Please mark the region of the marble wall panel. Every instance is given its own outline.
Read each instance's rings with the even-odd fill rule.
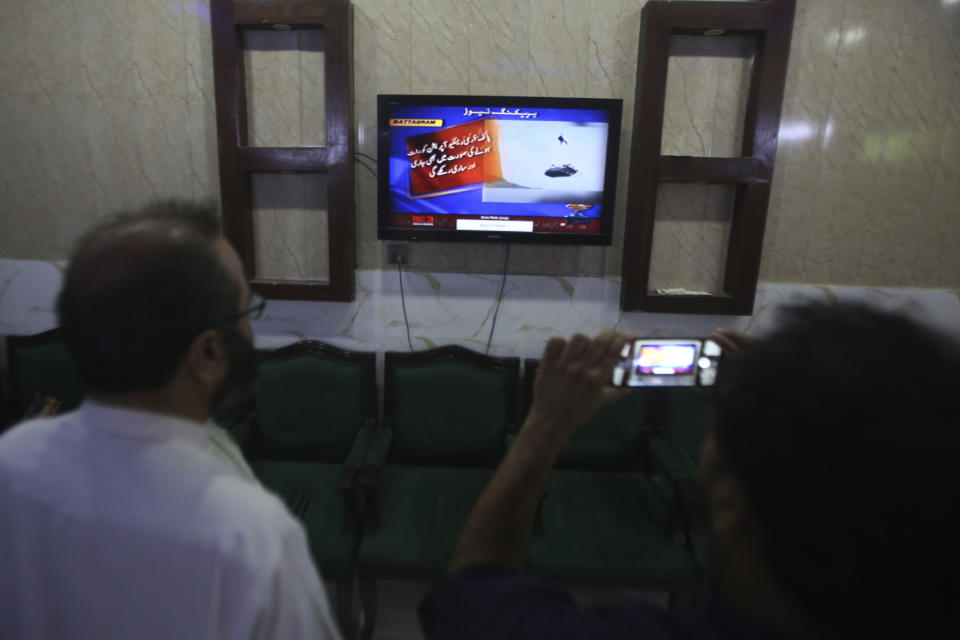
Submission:
[[[367,211],[369,215],[358,215],[356,219],[357,251],[357,260],[359,265],[386,265],[386,249],[383,242],[377,240],[377,189],[376,164],[368,159],[359,159],[356,174],[355,195],[357,211]]]
[[[254,225],[256,277],[260,279],[329,282],[329,238],[326,179],[323,175],[299,174],[254,174],[251,181]]]
[[[837,37],[825,37],[842,23],[843,3],[832,0],[809,0],[798,5],[787,76],[776,168],[767,223],[760,279],[768,280],[795,279],[791,274],[803,273],[808,249],[809,230],[811,217],[819,216],[818,185],[823,154],[833,137],[835,126],[830,117],[831,96],[837,75],[836,66],[840,43]]]
[[[894,205],[895,214],[869,225],[864,238],[863,259],[865,273],[860,281],[867,282],[866,274],[882,269],[885,261],[890,261],[906,272],[898,284],[914,281],[928,282],[931,275],[947,266],[945,259],[949,254],[935,251],[939,244],[937,236],[952,235],[954,241],[960,240],[960,221],[945,219],[942,214],[951,209],[948,199],[953,201],[952,210],[960,210],[949,187],[951,170],[943,162],[956,164],[960,157],[954,148],[945,159],[941,156],[942,142],[950,124],[953,101],[934,89],[941,87],[957,90],[960,64],[960,31],[943,23],[940,11],[931,10],[932,3],[919,3],[905,13],[903,26],[899,33],[900,45],[892,73],[892,83],[889,97],[890,115],[886,125],[889,131],[880,151],[880,143],[871,142],[870,153],[878,153],[877,187],[875,193]]]
[[[389,93],[411,93],[412,24],[412,0],[397,0],[391,3],[380,0],[355,0],[354,4],[354,108],[357,133],[357,151],[367,157],[358,159],[356,175],[356,192],[357,214],[356,224],[358,265],[386,265],[386,249],[376,237],[377,185],[376,179],[377,133],[377,95]]]
[[[741,38],[712,38],[696,36],[673,36],[671,40],[665,101],[661,149],[662,155],[733,157],[741,155],[742,136],[754,47],[753,39]]]
[[[470,93],[481,95],[523,95],[527,93],[527,83],[531,67],[530,49],[531,33],[536,31],[531,22],[532,0],[469,0],[469,27],[468,32],[470,63],[468,67],[468,85]]]
[[[648,290],[681,289],[717,294],[723,292],[723,281],[730,230],[737,187],[729,185],[663,183],[659,187],[649,283]]]
[[[0,207],[0,253],[40,256],[65,257],[76,237],[94,221],[112,211],[134,207],[156,197],[211,197],[219,191],[210,179],[216,156],[215,136],[209,136],[207,123],[212,124],[212,102],[197,110],[195,93],[188,91],[188,54],[209,50],[208,10],[187,2],[154,3],[143,0],[121,3],[101,0],[66,3],[52,2],[16,3],[18,13],[5,10],[0,25],[5,69],[10,69],[11,90],[0,95],[0,146],[3,150],[0,172],[4,200]],[[196,166],[206,167],[200,182],[194,178]],[[206,74],[202,84],[208,85],[212,76]],[[203,62],[204,69],[210,66],[209,55]]]
[[[580,0],[531,0],[530,69],[527,90],[531,95],[556,96],[582,96],[586,90],[590,52],[588,47],[589,41],[589,32],[587,28],[590,23],[591,3]]]
[[[413,36],[412,23],[412,0],[397,0],[391,3],[380,0],[355,0],[354,5],[354,106],[358,132],[357,142],[358,150],[374,157],[377,153],[376,110],[376,94],[389,93],[411,93],[412,55]]]
[[[951,134],[951,108],[958,96],[956,53],[960,31],[951,28],[949,4],[933,1],[912,3],[892,2],[801,3],[788,81],[778,166],[761,278],[783,281],[800,272],[807,281],[869,284],[880,281],[890,285],[951,283],[955,278],[945,266],[953,261],[951,252],[941,251],[943,237],[954,243],[960,240],[960,222],[951,214],[956,200],[956,164],[942,161],[943,140]],[[816,34],[825,35],[828,46],[809,40]]]
[[[188,116],[187,81],[188,77],[184,51],[186,39],[184,25],[186,18],[182,3],[171,4],[150,2],[135,2],[131,7],[125,37],[131,41],[130,61],[132,74],[134,125],[129,128],[113,126],[124,138],[123,143],[136,158],[134,165],[138,171],[134,196],[139,201],[174,195],[179,196],[188,194],[191,180],[188,137],[189,129],[184,126]]]
[[[798,0],[779,151],[761,269],[764,281],[954,287],[960,277],[960,221],[956,214],[960,185],[960,3],[941,0]],[[0,257],[62,259],[81,230],[108,212],[164,196],[216,198],[219,193],[208,0],[39,1],[5,4],[0,14],[0,83],[0,154]],[[514,247],[509,266],[518,273],[608,277],[619,273],[623,236],[641,0],[355,0],[355,105],[358,151],[376,157],[376,94],[431,92],[611,97],[624,98],[621,164],[613,244],[610,248]],[[665,147],[669,152],[722,155],[734,150],[744,64],[742,57],[684,57],[672,62],[687,78],[671,79],[671,96],[684,98],[668,107]],[[323,131],[319,95],[277,100],[285,91],[265,91],[281,116],[258,128],[271,144],[318,144]],[[449,243],[414,246],[412,267],[429,272],[500,273],[504,247]],[[376,239],[375,167],[357,167],[358,265],[368,269],[385,267],[385,244]],[[288,70],[301,87],[320,88],[323,76],[305,77],[303,54],[319,53],[320,44],[298,42]],[[284,76],[267,65],[259,85]],[[671,133],[695,123],[700,137]]]
[[[886,207],[876,208],[870,195],[881,186],[878,180],[879,163],[885,141],[891,133],[892,112],[889,100],[900,36],[898,28],[904,21],[907,6],[901,2],[863,2],[855,0],[845,3],[841,22],[826,34],[826,39],[839,42],[839,55],[836,62],[837,76],[831,97],[831,117],[835,123],[832,138],[826,145],[817,185],[819,196],[816,216],[811,216],[808,231],[807,262],[821,262],[819,278],[842,277],[841,282],[859,283],[863,267],[862,263],[867,228],[883,227],[895,212]],[[845,252],[826,253],[823,249],[837,245],[841,237]],[[886,279],[898,278],[897,274],[887,272]]]
[[[244,66],[247,107],[248,145],[253,146],[324,146],[326,141],[325,131],[324,84],[324,33],[318,30],[272,31],[255,30],[244,33]]]
[[[627,95],[635,82],[638,41],[642,3],[619,0],[592,0],[589,18],[587,72],[587,94],[592,97],[623,98],[632,106],[633,97]]]
[[[713,130],[710,155],[718,157],[731,157],[742,156],[743,138],[747,103],[751,85],[753,64],[757,45],[756,37],[733,37],[722,38],[718,57],[715,58],[718,69],[717,94],[714,104]]]
[[[634,111],[634,92],[642,3],[625,0],[593,0],[590,25],[587,91],[588,96],[619,98],[623,100],[623,125],[621,129],[619,163],[620,169],[614,208],[613,244],[603,252],[604,263],[600,272],[589,271],[585,273],[599,273],[618,274],[620,270],[621,250],[624,240],[625,215],[629,183],[628,172],[631,148]]]
[[[218,164],[215,101],[213,86],[212,43],[210,36],[210,14],[207,2],[191,1],[183,4],[185,47],[186,86],[187,117],[185,125],[188,132],[190,177],[189,197],[200,199],[219,199],[219,168]]]
[[[464,94],[469,93],[470,68],[472,64],[471,54],[470,23],[471,12],[460,0],[413,0],[411,7],[411,52],[410,65],[412,87],[416,87],[416,93]]]

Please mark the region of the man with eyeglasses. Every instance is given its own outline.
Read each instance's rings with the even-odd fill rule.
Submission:
[[[58,301],[59,321],[87,397],[71,414],[23,422],[0,437],[0,638],[98,639],[339,638],[319,576],[311,560],[303,529],[277,498],[260,487],[229,435],[209,420],[212,406],[233,406],[250,397],[255,376],[255,356],[249,320],[262,314],[264,301],[249,291],[238,255],[221,235],[214,208],[164,201],[108,221],[87,233],[73,253]]]

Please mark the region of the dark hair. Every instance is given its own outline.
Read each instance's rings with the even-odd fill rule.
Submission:
[[[201,331],[219,325],[237,314],[241,291],[220,260],[212,243],[219,237],[219,224],[215,206],[177,201],[155,202],[136,212],[118,215],[91,230],[81,239],[70,260],[58,301],[59,321],[82,383],[88,391],[115,394],[161,387],[170,380],[192,339]]]
[[[809,304],[787,308],[775,333],[727,363],[718,382],[716,439],[720,458],[737,478],[764,532],[765,558],[776,578],[824,631],[854,637],[909,637],[921,627],[946,621],[956,606],[960,509],[960,424],[957,397],[960,392],[960,355],[955,344],[903,316],[853,304]]]

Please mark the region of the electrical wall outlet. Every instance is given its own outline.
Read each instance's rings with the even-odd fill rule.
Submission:
[[[408,244],[387,244],[387,259],[388,263],[393,265],[400,264],[409,264]]]

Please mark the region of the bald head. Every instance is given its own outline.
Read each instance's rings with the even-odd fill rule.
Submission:
[[[112,218],[84,235],[72,256],[58,302],[59,319],[80,376],[88,391],[111,394],[159,388],[171,378],[193,337],[204,330],[225,323],[235,316],[241,303],[241,274],[234,273],[217,248],[222,242],[216,210],[211,206],[169,201],[152,204],[139,211]]]

